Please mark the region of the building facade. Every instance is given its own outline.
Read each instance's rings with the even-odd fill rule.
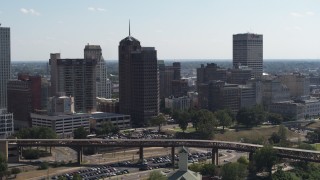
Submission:
[[[131,127],[131,120],[130,115],[126,115],[113,113],[97,112],[93,113],[92,114],[92,115],[90,123],[90,129],[97,129],[101,128],[102,124],[106,122],[111,122],[112,124],[120,129],[127,129]]]
[[[263,35],[248,33],[244,33],[246,34],[237,34],[233,35],[233,67],[236,68],[242,65],[243,66],[247,66],[252,69],[252,77],[255,78],[261,78],[263,73]]]
[[[108,79],[107,74],[107,69],[105,61],[102,55],[102,50],[100,46],[98,45],[89,45],[89,44],[85,46],[84,51],[84,59],[93,59],[97,61],[96,70],[96,93],[97,97],[106,98],[111,98],[111,93],[112,95],[111,88],[111,81]]]
[[[223,68],[220,68],[217,64],[213,63],[208,63],[207,66],[204,66],[202,63],[200,68],[197,68],[197,86],[203,83],[207,83],[210,81],[218,81],[218,80],[226,82],[227,80],[227,70]]]
[[[262,83],[262,101],[265,106],[267,106],[273,103],[279,102],[286,101],[290,100],[290,93],[288,88],[286,85],[282,84],[278,78],[269,76],[267,76],[263,78]]]
[[[191,99],[187,96],[182,96],[184,97],[173,97],[165,98],[165,108],[168,108],[172,110],[172,112],[176,110],[180,111],[181,110],[188,110],[190,107],[191,103]]]
[[[231,75],[230,73],[230,79],[229,83],[234,84],[241,84],[245,85],[247,82],[247,81],[251,79],[252,69],[247,66],[240,66],[237,68],[231,69],[230,71]]]
[[[119,99],[109,99],[101,98],[97,97],[97,111],[102,112],[115,113],[119,113]]]
[[[240,107],[240,99],[241,93],[240,89],[237,84],[226,84],[225,82],[221,81],[210,81],[212,82],[201,84],[200,83],[198,93],[199,107],[202,109],[207,109],[211,111],[214,111],[224,109],[230,109],[233,113],[237,113],[239,111]]]
[[[7,111],[7,85],[9,78],[10,80],[11,58],[11,54],[10,33],[10,28],[6,27],[1,27],[1,23],[0,25],[0,138],[5,138],[12,134],[14,131],[13,114],[8,112]]]
[[[66,138],[73,137],[73,131],[80,127],[84,127],[88,132],[89,130],[89,123],[91,116],[90,114],[81,113],[79,114],[74,114],[66,115],[68,114],[55,116],[45,115],[41,114],[31,113],[32,125],[32,127],[47,127],[53,129],[60,138]]]
[[[119,48],[119,99],[120,113],[124,114],[131,115],[132,122],[133,126],[142,126],[148,123],[151,118],[158,115],[159,111],[159,78],[157,68],[157,53],[154,47],[141,47],[140,42],[129,34],[129,36],[120,41]]]
[[[30,113],[38,110],[42,109],[41,104],[41,76],[30,76],[27,74],[18,74],[18,80],[9,80],[7,87],[8,101],[8,111],[13,113],[15,129],[18,129],[31,127]]]
[[[278,77],[281,83],[287,86],[289,90],[291,98],[292,97],[310,96],[310,78],[307,76],[303,75],[299,73],[292,73],[294,74],[289,74],[281,75]]]
[[[51,77],[52,89],[55,96],[59,92],[65,92],[66,96],[70,96],[74,97],[75,109],[76,112],[92,112],[96,111],[96,65],[97,61],[93,59],[59,59],[51,57],[50,61],[51,69]]]

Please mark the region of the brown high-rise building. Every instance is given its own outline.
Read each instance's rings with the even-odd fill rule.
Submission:
[[[202,63],[200,68],[197,68],[197,86],[198,86],[203,83],[207,83],[214,80],[216,81],[220,80],[221,81],[226,81],[227,79],[227,70],[219,67],[217,64],[213,63],[208,63],[206,67],[205,67]]]
[[[31,127],[31,123],[30,114],[36,110],[41,110],[41,76],[30,76],[27,74],[18,74],[18,80],[10,80],[7,87],[8,101],[8,111],[13,113],[14,119],[14,123],[15,129]]]
[[[59,92],[65,92],[67,96],[71,96],[74,97],[74,106],[76,112],[92,112],[96,111],[96,66],[97,60],[93,59],[60,59],[60,54],[51,54],[50,64],[51,66],[51,77],[52,91],[54,96]]]
[[[198,93],[199,105],[201,109],[207,109],[213,111],[214,111],[222,109],[230,109],[233,113],[237,113],[240,108],[240,94],[241,92],[239,87],[235,84],[226,84],[225,82],[221,81],[210,81],[212,82],[200,84],[198,88]]]
[[[133,126],[141,126],[147,124],[149,120],[153,117],[158,115],[159,111],[159,86],[157,66],[157,53],[154,47],[141,47],[140,43],[138,40],[131,36],[129,31],[129,36],[120,41],[119,48],[119,99],[120,113],[131,115]]]

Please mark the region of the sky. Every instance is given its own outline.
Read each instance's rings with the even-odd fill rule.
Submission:
[[[232,59],[232,34],[252,32],[263,35],[264,40],[264,59],[320,59],[320,0],[66,0],[0,0],[0,22],[2,27],[11,27],[11,61],[28,61],[35,60],[48,61],[50,53],[61,53],[62,58],[83,58],[83,48],[87,43],[101,45],[105,60],[118,60],[118,47],[120,40],[128,36],[128,22],[131,21],[131,35],[139,40],[142,46],[151,46],[157,49],[158,59],[168,59],[172,60],[185,59]]]

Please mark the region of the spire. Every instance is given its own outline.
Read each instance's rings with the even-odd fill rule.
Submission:
[[[129,36],[131,36],[130,25],[130,18],[129,21]]]

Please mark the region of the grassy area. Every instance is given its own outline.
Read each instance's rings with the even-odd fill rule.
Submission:
[[[317,144],[313,144],[313,145],[316,149],[316,150],[320,151],[320,143],[315,143]]]
[[[189,128],[188,126],[185,132],[188,133],[195,132],[195,128],[189,126]],[[183,132],[181,128],[179,127],[174,127],[172,130],[176,132]]]
[[[309,128],[314,129],[319,129],[320,127],[320,121],[317,121],[313,123],[305,127]]]
[[[227,131],[223,134],[216,134],[214,139],[216,140],[227,141],[232,141],[237,142],[241,140],[241,139],[245,139],[248,141],[252,142],[262,140],[267,140],[274,132],[278,132],[279,127],[277,126],[273,126],[271,127],[256,127],[251,129],[239,130],[240,131],[232,130]],[[288,132],[287,136],[291,138],[293,137],[297,137],[299,136],[298,134],[288,130],[287,132]]]

